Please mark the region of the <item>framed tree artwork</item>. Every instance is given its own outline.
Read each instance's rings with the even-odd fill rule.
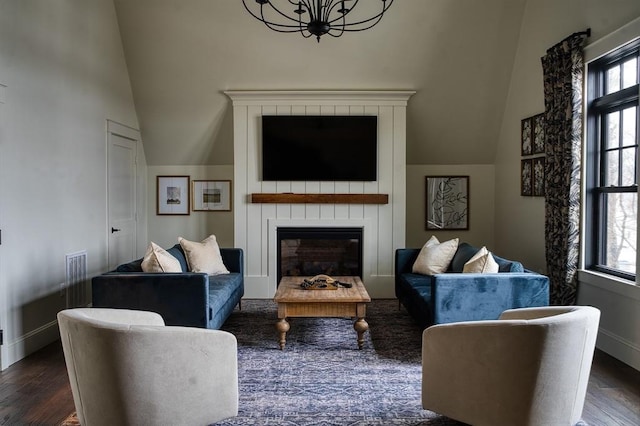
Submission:
[[[533,192],[532,160],[530,159],[522,159],[521,162],[521,196],[532,196]]]
[[[190,215],[189,183],[190,176],[157,176],[157,215]]]
[[[533,151],[532,144],[532,139],[533,135],[532,132],[532,124],[533,120],[531,116],[522,120],[521,121],[521,155],[523,156],[527,155],[531,155]]]
[[[536,115],[532,117],[532,140],[533,154],[545,154],[545,120],[544,113]]]
[[[532,162],[532,196],[545,196],[545,157],[536,157],[531,160]]]
[[[426,230],[469,230],[469,176],[426,176]]]

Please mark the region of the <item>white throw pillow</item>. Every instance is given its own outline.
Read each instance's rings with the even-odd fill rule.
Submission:
[[[148,247],[141,265],[143,272],[159,273],[166,272],[164,273],[173,272],[183,272],[179,261],[174,256],[153,242],[151,242]]]
[[[432,236],[425,244],[422,248],[412,268],[413,273],[428,275],[443,273],[448,269],[449,265],[457,250],[459,239],[455,238],[445,242],[440,243],[436,237]]]
[[[483,246],[470,260],[466,262],[463,268],[463,273],[497,273],[499,270],[499,266],[496,262],[491,253]]]
[[[190,272],[199,272],[206,273],[210,275],[227,274],[229,273],[223,262],[215,235],[211,235],[201,242],[195,242],[179,237],[178,240],[185,254],[185,255]]]

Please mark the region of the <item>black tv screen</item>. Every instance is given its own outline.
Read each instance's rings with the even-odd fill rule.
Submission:
[[[377,177],[377,116],[262,116],[262,176],[264,181],[375,181]]]

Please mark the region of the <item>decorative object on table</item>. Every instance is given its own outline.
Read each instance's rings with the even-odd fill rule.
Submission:
[[[532,196],[545,196],[545,157],[536,157],[532,159]]]
[[[231,180],[193,180],[192,205],[193,211],[231,211]]]
[[[333,37],[339,37],[345,32],[354,32],[366,30],[376,25],[391,5],[394,0],[379,0],[378,7],[374,11],[374,16],[362,15],[363,8],[356,8],[358,2],[327,0],[309,0],[305,1],[277,0],[243,0],[244,7],[252,16],[265,24],[270,29],[281,33],[300,32],[305,39],[314,35],[319,43],[321,36],[327,34]],[[374,1],[368,1],[366,5],[371,5]]]
[[[544,139],[545,125],[545,120],[544,113],[540,113],[532,117],[532,140],[533,154],[545,154],[545,143]]]
[[[469,230],[469,176],[426,176],[426,230],[449,230],[453,229],[462,230]]]
[[[521,155],[523,156],[532,154],[532,141],[533,137],[532,128],[532,117],[529,117],[521,120]]]
[[[301,283],[301,287],[306,290],[333,290],[337,289],[341,287],[346,288],[351,288],[353,284],[346,282],[342,282],[335,279],[327,275],[321,274],[313,277],[309,279],[303,279],[303,282]]]
[[[190,215],[189,196],[189,186],[190,176],[157,176],[157,215]]]
[[[532,168],[533,164],[531,159],[521,159],[521,196],[530,196],[533,194],[533,190],[532,185],[533,185]]]

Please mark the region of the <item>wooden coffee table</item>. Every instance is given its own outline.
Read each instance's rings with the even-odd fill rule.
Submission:
[[[358,348],[362,349],[364,342],[364,333],[370,328],[365,320],[366,312],[366,306],[371,300],[360,277],[353,276],[332,277],[341,282],[352,283],[352,288],[340,287],[334,290],[305,290],[300,285],[305,277],[282,277],[275,295],[274,299],[278,307],[278,320],[276,327],[279,333],[279,340],[280,350],[284,349],[286,342],[286,333],[291,328],[287,318],[296,317],[349,317],[356,318],[354,325],[357,335]]]

